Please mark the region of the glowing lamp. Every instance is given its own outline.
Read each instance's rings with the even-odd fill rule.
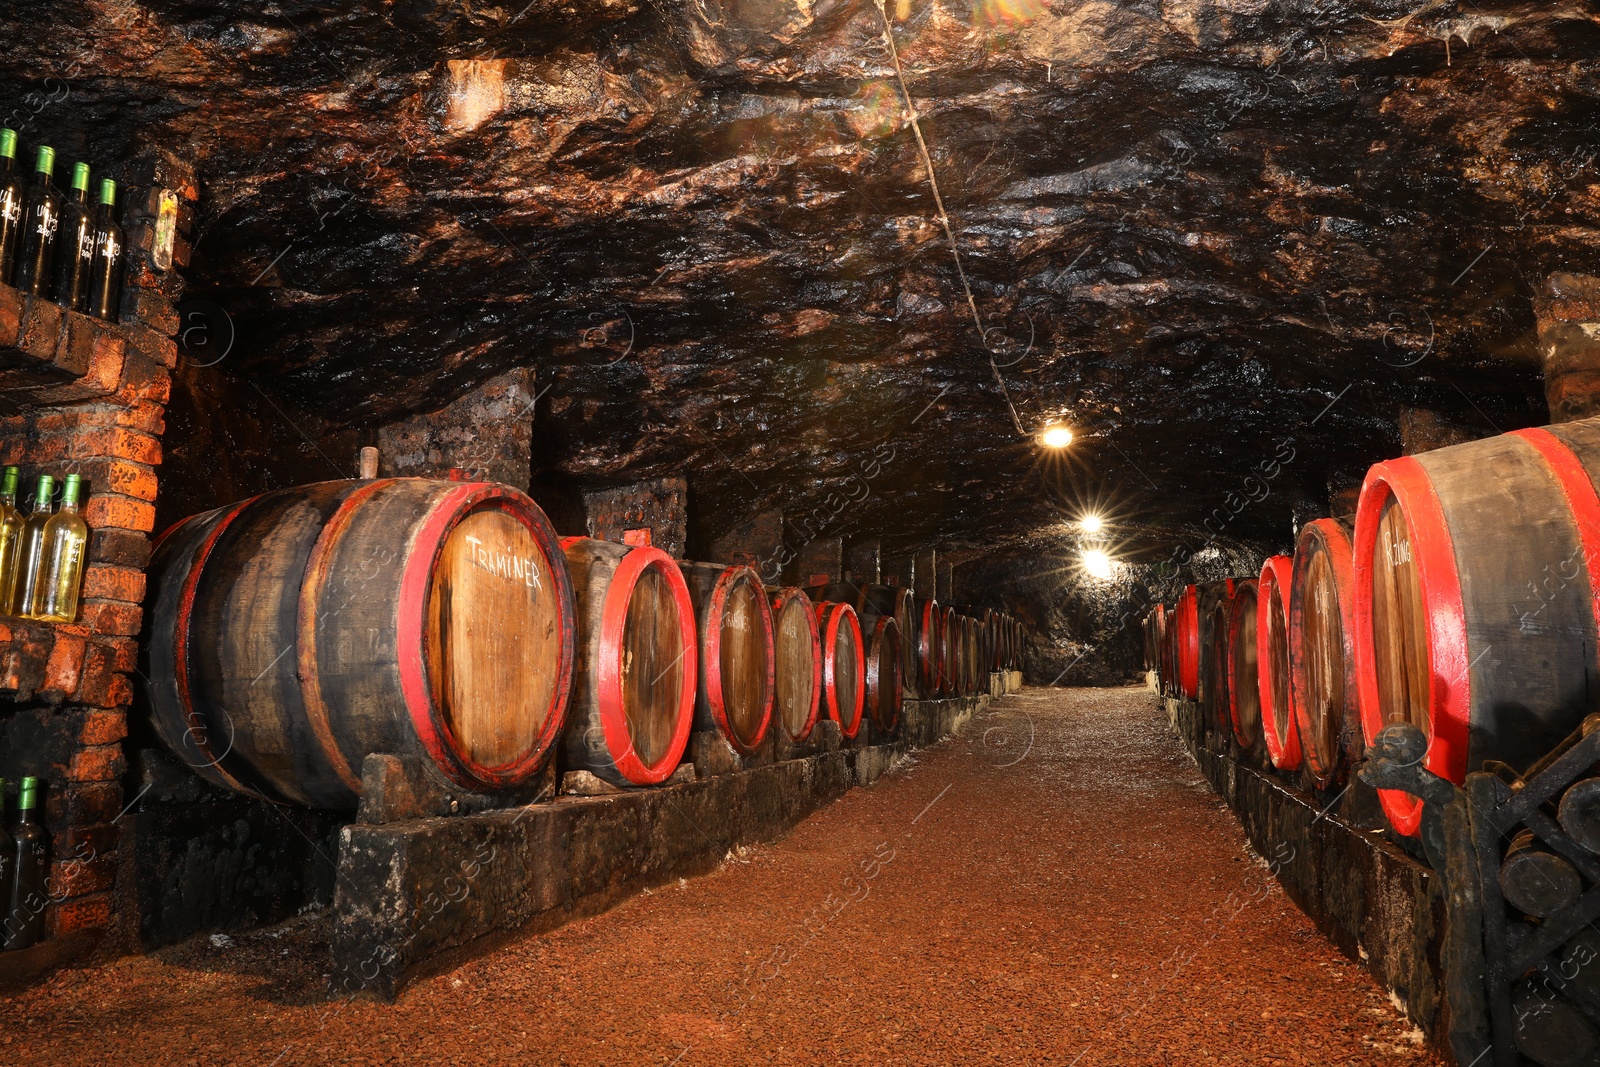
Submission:
[[[1064,448],[1071,444],[1073,437],[1071,430],[1061,425],[1054,425],[1044,429],[1039,436],[1040,443],[1045,447],[1053,449],[1059,449]]]
[[[1109,579],[1112,574],[1113,561],[1105,551],[1097,549],[1093,549],[1084,552],[1082,556],[1083,568],[1091,577],[1101,580]]]

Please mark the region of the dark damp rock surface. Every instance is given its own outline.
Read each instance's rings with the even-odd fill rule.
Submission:
[[[1203,531],[1261,545],[1288,538],[1291,517],[1399,449],[1397,409],[1417,405],[1488,433],[1544,420],[1528,294],[1552,270],[1591,271],[1600,200],[1590,179],[1600,102],[1591,74],[1600,46],[1596,3],[1296,2],[1245,0],[888,0],[895,36],[996,366],[1026,431],[1061,417],[1081,434],[1067,458],[1045,458],[1017,431],[966,304],[884,46],[879,8],[862,0],[703,0],[659,7],[630,0],[249,4],[196,0],[24,2],[1,11],[0,100],[67,85],[65,101],[14,105],[26,146],[49,136],[67,159],[117,160],[151,139],[195,157],[203,190],[190,293],[227,309],[239,341],[220,371],[333,432],[375,436],[377,427],[438,406],[516,365],[537,367],[536,465],[582,485],[687,472],[703,532],[769,506],[799,517],[828,507],[868,455],[894,454],[829,532],[882,535],[887,552],[933,541],[957,553],[1054,551],[1053,525],[1091,505],[1116,517],[1125,555],[1154,562]]]

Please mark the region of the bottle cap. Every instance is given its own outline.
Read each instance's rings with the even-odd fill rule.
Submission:
[[[99,203],[103,205],[114,205],[116,200],[116,182],[110,179],[102,179],[100,183],[99,194]]]
[[[24,811],[31,810],[36,807],[39,781],[37,777],[22,777],[19,788],[18,811]]]
[[[35,510],[48,510],[54,493],[54,478],[50,475],[41,475],[38,480],[34,506]]]
[[[15,130],[10,128],[0,128],[0,158],[15,159],[18,138]]]
[[[89,177],[90,169],[88,163],[80,162],[74,165],[71,182],[71,189],[75,191],[87,191],[89,183]]]
[[[65,478],[63,485],[62,506],[77,505],[79,498],[81,479],[81,474],[68,474]]]
[[[7,494],[14,497],[18,486],[20,474],[19,469],[14,466],[6,466],[0,476],[0,493]]]
[[[48,175],[53,174],[55,151],[51,146],[40,146],[37,153],[36,172]]]

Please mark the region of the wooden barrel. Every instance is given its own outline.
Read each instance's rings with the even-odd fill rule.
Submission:
[[[859,620],[864,628],[870,629],[880,617],[892,618],[895,622],[901,645],[902,693],[916,692],[917,672],[912,651],[915,646],[915,629],[918,618],[916,603],[909,590],[897,585],[877,584],[863,586],[863,604],[858,610]]]
[[[942,635],[940,661],[940,693],[947,697],[957,695],[959,690],[958,665],[959,643],[960,634],[953,606],[943,606],[941,610],[940,631]]]
[[[918,623],[915,629],[914,657],[916,661],[917,687],[919,695],[929,698],[937,697],[939,693],[939,662],[940,654],[942,613],[936,599],[916,599],[915,606]]]
[[[1189,585],[1183,590],[1178,599],[1176,609],[1176,676],[1178,693],[1187,699],[1196,700],[1200,697],[1200,626],[1197,586]]]
[[[850,582],[837,582],[806,586],[804,590],[814,603],[831,602],[849,604],[859,615],[865,602],[864,588],[861,584]]]
[[[1307,523],[1301,530],[1295,550],[1290,598],[1290,632],[1289,651],[1292,698],[1305,766],[1317,783],[1327,785],[1340,775],[1348,731],[1356,729],[1359,722],[1354,654],[1354,593],[1351,543],[1346,527],[1335,519],[1325,518]]]
[[[1236,582],[1231,608],[1227,639],[1229,668],[1227,684],[1229,699],[1230,720],[1235,740],[1245,750],[1253,749],[1261,738],[1261,713],[1257,629],[1259,612],[1257,579]]]
[[[147,648],[153,723],[160,738],[203,777],[222,787],[320,808],[351,809],[359,802],[363,761],[368,754],[414,755],[433,762],[449,780],[469,791],[512,790],[539,772],[563,727],[574,670],[573,589],[555,535],[541,510],[524,494],[506,485],[402,478],[318,483],[276,491],[181,521],[159,539],[148,570],[154,591]]]
[[[1600,474],[1600,419],[1588,419],[1489,438],[1377,464],[1365,478],[1358,510],[1355,542],[1357,675],[1364,731],[1369,741],[1387,723],[1408,720],[1430,736],[1424,767],[1455,784],[1490,758],[1522,770],[1556,746],[1592,710],[1600,684],[1596,619],[1600,571],[1600,502],[1593,487]],[[1382,794],[1389,820],[1402,832],[1415,833],[1421,813],[1411,797]]]
[[[866,657],[864,675],[865,703],[875,737],[888,738],[899,724],[904,699],[902,663],[904,657],[901,637],[897,622],[888,615],[877,615],[871,623],[870,637],[866,641]]]
[[[1289,623],[1293,557],[1279,554],[1265,561],[1258,582],[1257,597],[1258,617],[1256,626],[1259,700],[1262,720],[1262,733],[1270,761],[1278,769],[1295,770],[1301,766],[1302,758],[1297,721],[1293,707],[1289,671]]]
[[[853,739],[859,731],[865,699],[865,648],[856,612],[849,604],[823,602],[817,605],[820,616],[823,657],[823,691],[827,717],[840,724],[842,736]]]
[[[751,567],[706,563],[685,562],[680,564],[695,609],[698,634],[698,678],[695,727],[704,730],[716,730],[737,752],[752,755],[765,740],[771,721],[775,684],[773,623],[767,596],[757,573]]]
[[[964,695],[975,695],[978,691],[979,662],[980,652],[976,619],[970,614],[960,615],[962,642],[961,654],[963,689]]]
[[[651,785],[666,780],[680,763],[695,713],[697,635],[694,609],[681,569],[669,555],[655,547],[626,545],[580,537],[562,539],[578,605],[579,666],[564,745],[568,766],[587,770],[616,785]]]
[[[1200,683],[1202,712],[1211,730],[1224,734],[1231,734],[1228,683],[1229,661],[1228,638],[1234,589],[1232,579],[1207,584],[1197,587],[1197,611],[1200,627]]]
[[[799,587],[789,587],[773,592],[771,602],[774,631],[775,690],[775,718],[789,740],[800,741],[809,737],[817,719],[823,688],[823,661],[817,612],[810,598]]]

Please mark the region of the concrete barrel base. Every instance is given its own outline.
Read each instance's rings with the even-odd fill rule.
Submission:
[[[806,816],[855,787],[876,781],[903,751],[932,744],[959,731],[992,698],[984,695],[951,700],[907,701],[896,736],[854,748],[840,748],[661,787],[594,796],[562,795],[548,802],[475,814],[346,826],[341,837],[334,905],[332,994],[393,999],[409,980],[452,967],[513,937],[556,927],[573,919],[601,912],[641,889],[713,870],[734,847],[775,840]]]

